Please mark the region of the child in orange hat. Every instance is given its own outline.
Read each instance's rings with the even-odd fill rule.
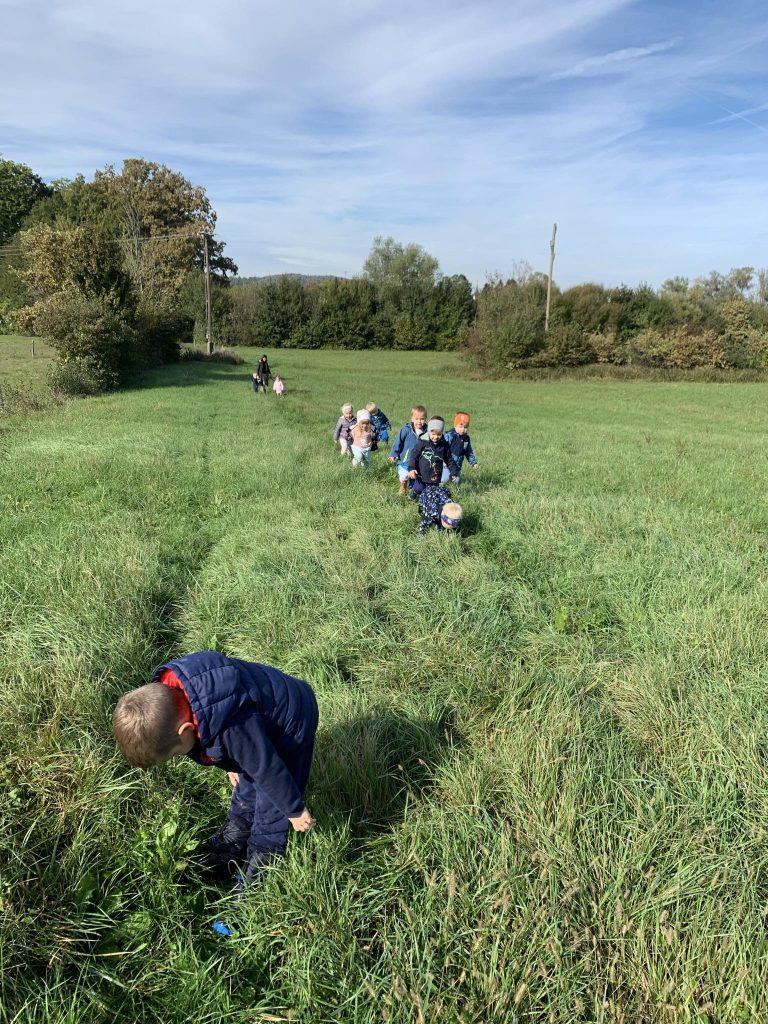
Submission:
[[[445,440],[449,445],[452,457],[458,468],[458,481],[459,483],[462,465],[465,458],[474,471],[479,465],[474,453],[468,431],[470,417],[468,413],[460,411],[454,416],[454,428],[445,434]],[[447,481],[449,475],[444,468],[441,482]]]

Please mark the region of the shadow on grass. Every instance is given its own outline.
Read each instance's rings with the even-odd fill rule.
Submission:
[[[182,362],[152,369],[145,372],[133,382],[120,390],[127,392],[138,390],[151,390],[157,388],[198,386],[213,381],[226,381],[244,387],[250,388],[250,375],[243,373],[243,368],[220,363],[216,364],[191,361]]]
[[[462,483],[455,487],[456,500],[461,501],[462,496],[469,497],[476,494],[483,494],[508,484],[511,478],[507,474],[494,470],[487,471],[480,469],[475,472],[465,466],[462,472]]]
[[[447,708],[431,717],[412,717],[388,708],[332,725],[318,734],[311,781],[310,805],[320,817],[329,823],[349,822],[354,836],[360,838],[375,835],[401,820],[408,801],[427,794],[432,790],[436,773],[461,743]]]

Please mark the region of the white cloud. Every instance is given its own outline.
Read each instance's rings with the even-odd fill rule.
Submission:
[[[675,46],[675,40],[671,40],[642,47],[632,47],[618,50],[595,57],[585,58],[572,67],[556,73],[550,76],[552,80],[604,73],[619,70],[617,66],[646,57],[669,50]]]
[[[357,272],[377,232],[419,242],[437,255],[445,272],[464,272],[474,280],[521,257],[544,267],[552,221],[559,223],[558,273],[561,281],[661,279],[739,263],[765,263],[756,211],[765,207],[762,79],[767,35],[752,0],[735,0],[727,10],[668,8],[663,14],[629,0],[555,0],[544,6],[531,0],[425,0],[418,5],[402,0],[224,3],[214,9],[200,0],[48,0],[2,1],[4,31],[0,43],[0,146],[5,156],[25,162],[49,180],[139,156],[169,164],[205,187],[219,215],[218,230],[243,273],[268,273],[284,267],[331,273]]]

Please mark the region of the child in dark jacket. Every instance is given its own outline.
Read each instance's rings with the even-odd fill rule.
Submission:
[[[203,866],[214,871],[235,862],[246,865],[245,880],[253,880],[260,868],[285,852],[289,830],[307,831],[315,822],[303,799],[310,771],[319,712],[311,686],[270,666],[229,658],[213,650],[186,655],[156,668],[150,683],[127,693],[118,701],[113,718],[113,730],[119,749],[128,762],[143,769],[185,754],[200,764],[225,769],[234,788],[228,815],[220,832],[203,849]]]
[[[443,434],[443,421],[437,417],[428,422],[427,438],[418,440],[411,451],[408,466],[414,494],[419,495],[427,486],[439,486],[442,479],[444,467],[448,469],[450,478],[456,481],[458,470]]]
[[[464,412],[457,412],[454,418],[454,427],[444,435],[449,446],[454,460],[458,468],[457,483],[460,483],[461,470],[465,457],[473,470],[477,470],[479,463],[475,456],[468,431],[470,416]],[[442,482],[446,482],[448,478],[448,473],[444,468]]]
[[[424,406],[419,405],[412,408],[410,422],[405,424],[400,430],[390,452],[389,461],[397,464],[397,468],[400,485],[398,496],[404,494],[408,483],[409,475],[409,460],[412,448],[419,439],[426,426],[427,420],[427,414]]]
[[[419,533],[425,535],[431,526],[440,531],[458,532],[461,528],[463,517],[463,511],[460,505],[452,501],[451,494],[446,488],[435,486],[429,486],[424,489],[419,498],[419,507],[421,514]]]

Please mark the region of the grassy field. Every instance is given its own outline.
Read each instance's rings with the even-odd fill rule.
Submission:
[[[273,352],[273,369],[286,378],[286,398],[252,394],[245,367],[189,363],[155,373],[151,386],[0,422],[0,1023],[357,1022],[764,1022],[768,1017],[768,820],[767,731],[768,407],[760,384],[490,383],[468,381],[451,355]],[[185,867],[187,850],[214,830],[226,806],[226,777],[188,763],[140,774],[117,758],[109,731],[113,702],[168,656],[208,647],[277,665],[312,681],[321,705],[321,729],[308,802],[320,822],[312,833],[293,837],[287,860],[236,906],[224,889],[204,890]],[[417,510],[396,497],[397,480],[380,456],[367,476],[338,457],[329,437],[343,400],[378,402],[399,427],[415,401],[447,416],[466,408],[481,469],[459,488],[468,521],[463,537],[416,536]],[[218,939],[209,924],[225,915],[237,937]]]
[[[37,382],[44,377],[44,372],[53,357],[53,350],[47,342],[40,339],[34,339],[35,357],[32,356],[33,339],[25,336],[11,335],[0,335],[0,386],[9,383],[18,385]]]

